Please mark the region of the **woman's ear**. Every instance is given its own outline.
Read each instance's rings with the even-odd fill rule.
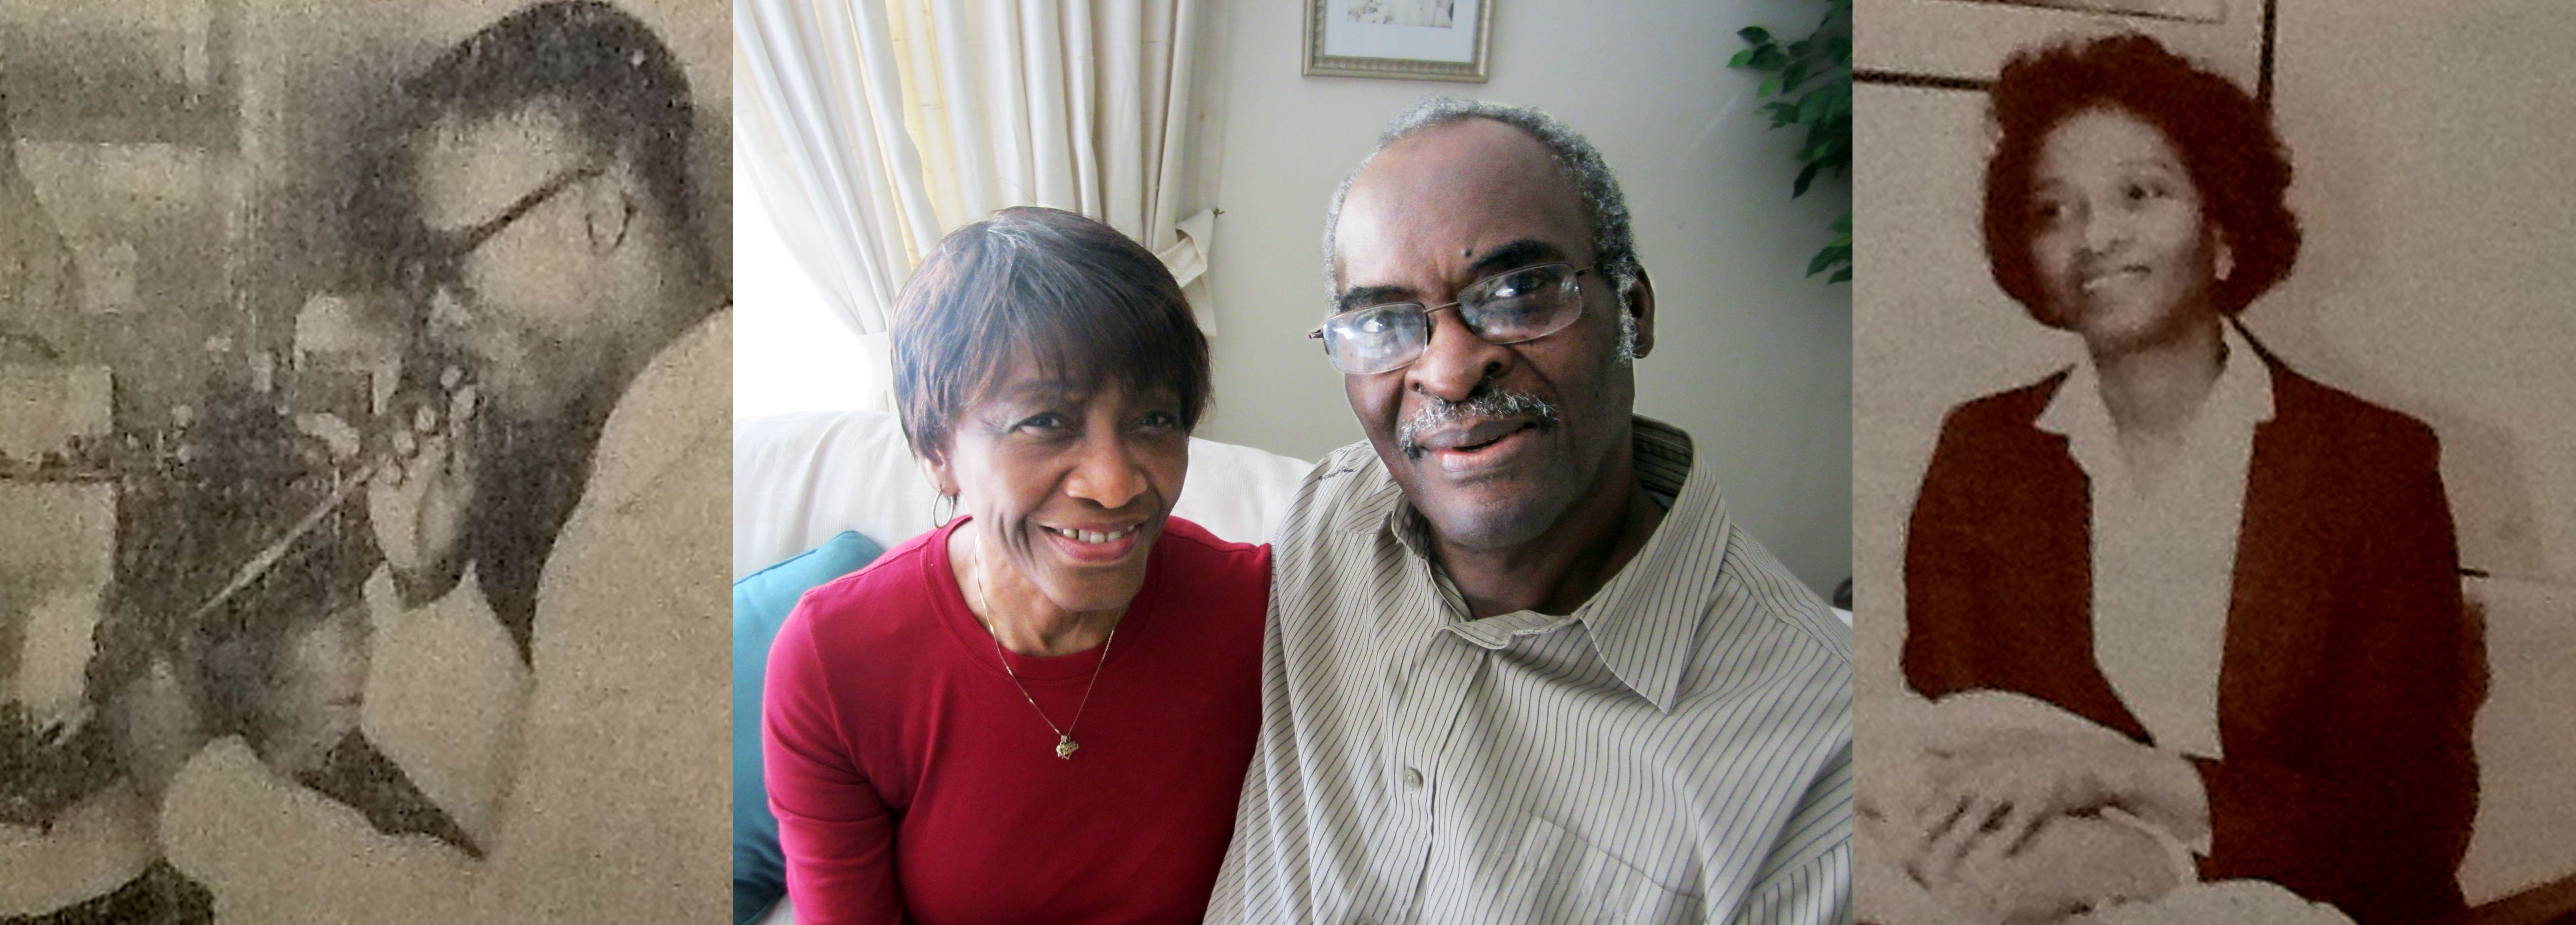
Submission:
[[[2229,279],[2234,268],[2234,261],[2232,250],[2228,245],[2224,234],[2214,234],[2213,273],[2214,279],[2222,283]]]
[[[934,448],[924,450],[919,460],[924,476],[938,495],[957,495],[960,490],[952,465],[944,452]]]

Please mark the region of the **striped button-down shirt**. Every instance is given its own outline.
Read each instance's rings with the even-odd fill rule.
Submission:
[[[1569,616],[1522,611],[1473,620],[1459,592],[1433,561],[1422,522],[1367,443],[1336,450],[1306,478],[1279,534],[1264,662],[1265,722],[1208,920],[1219,923],[1483,923],[1846,922],[1850,920],[1850,630],[1728,517],[1717,488],[1681,430],[1636,418],[1636,478],[1669,511],[1653,535],[1615,577]]]

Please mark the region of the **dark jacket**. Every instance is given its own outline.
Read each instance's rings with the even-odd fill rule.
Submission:
[[[2471,722],[2484,693],[2484,652],[2478,628],[2462,607],[2453,526],[2437,469],[2438,443],[2425,424],[2301,377],[2266,353],[2276,411],[2255,433],[2228,615],[2218,703],[2223,761],[2198,761],[2214,826],[2213,851],[2200,865],[2204,879],[2260,877],[2341,909],[2361,923],[2444,922],[2463,910],[2454,873],[2466,849],[2477,800]],[[1907,634],[1903,664],[1910,686],[1928,697],[1977,688],[2015,691],[2042,698],[2145,743],[2149,734],[2116,696],[2092,657],[2088,485],[2064,438],[2033,426],[2067,376],[2062,372],[2038,383],[1966,403],[1949,414],[1912,514],[1906,560]]]

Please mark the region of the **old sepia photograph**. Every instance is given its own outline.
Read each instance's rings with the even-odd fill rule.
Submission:
[[[2576,335],[2564,257],[2576,236],[2567,136],[2576,26],[2545,5],[2229,0],[2204,4],[2053,3],[2054,29],[1956,39],[1960,10],[2004,5],[1881,0],[1860,27],[1856,191],[1866,268],[1855,291],[1856,736],[1864,744],[1856,803],[1856,917],[1872,923],[2565,923],[2576,913],[2576,562],[2576,380],[2562,359]]]
[[[730,249],[728,9],[714,0],[367,0],[13,0],[0,7],[0,923],[710,921],[724,909],[724,512],[729,485]]]

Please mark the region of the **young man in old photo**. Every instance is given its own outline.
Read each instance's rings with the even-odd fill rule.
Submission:
[[[370,508],[404,599],[437,598],[469,566],[528,669],[527,696],[496,811],[492,851],[477,887],[479,909],[493,920],[691,921],[722,916],[724,853],[726,712],[723,520],[729,499],[729,297],[706,242],[688,167],[694,98],[671,55],[642,23],[604,4],[568,1],[529,8],[464,41],[406,88],[419,113],[404,135],[399,177],[419,225],[401,276],[427,309],[428,337],[454,371],[441,371],[442,394],[392,441],[405,456],[371,487]]]

